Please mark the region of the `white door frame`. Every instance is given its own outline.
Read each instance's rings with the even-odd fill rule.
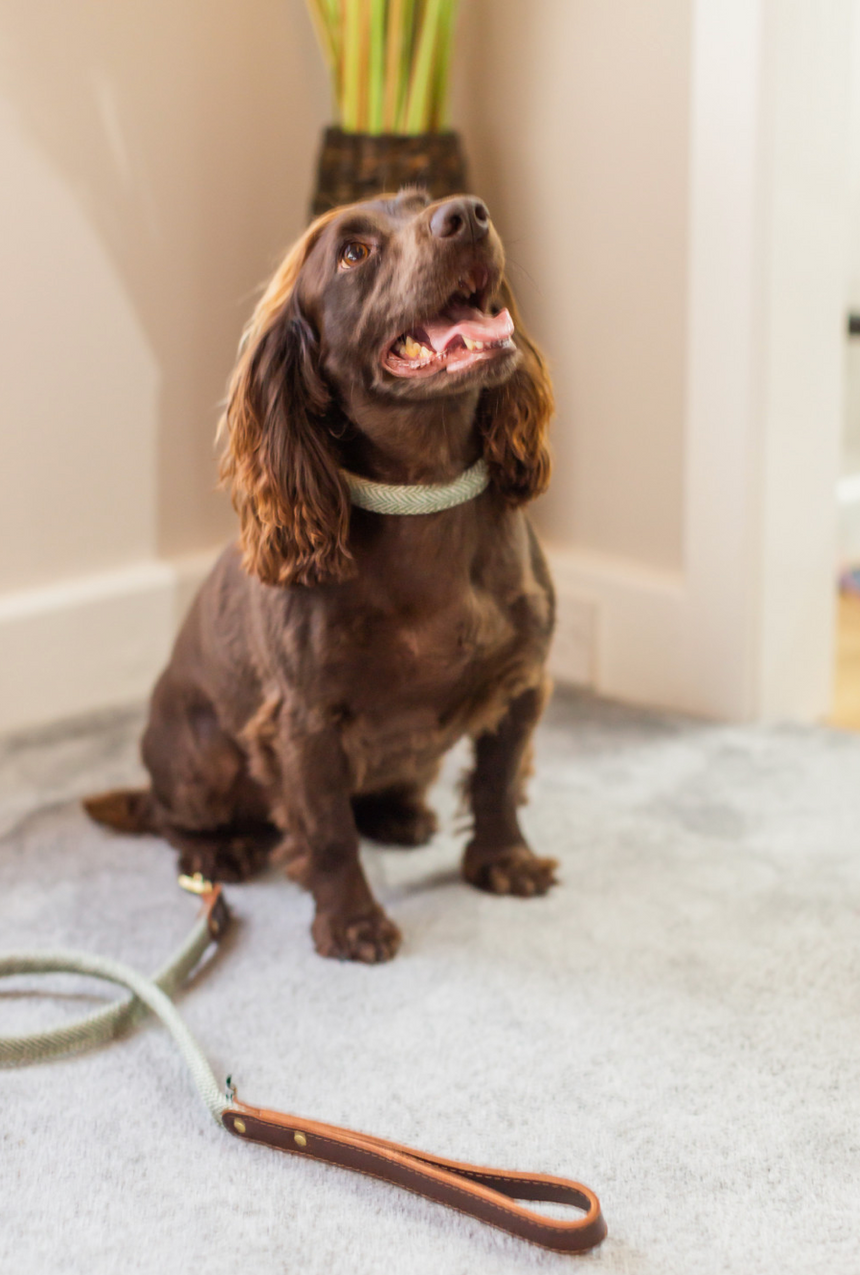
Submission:
[[[848,94],[853,0],[694,0],[692,47],[684,566],[680,572],[662,572],[569,549],[550,551],[559,591],[560,638],[555,657],[556,675],[591,681],[600,693],[736,721],[769,716],[813,720],[828,712],[832,677],[836,504],[841,428],[846,275]]]

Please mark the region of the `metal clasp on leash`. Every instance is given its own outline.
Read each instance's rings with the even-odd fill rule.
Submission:
[[[178,875],[178,883],[183,890],[200,896],[203,901],[211,937],[217,941],[221,938],[230,921],[230,912],[222,893],[221,886],[204,877],[202,873],[196,871],[193,875],[183,874]]]
[[[193,875],[183,874],[178,875],[178,883],[180,887],[188,892],[200,895],[209,894],[214,888],[213,883],[205,877],[200,872],[195,872]]]

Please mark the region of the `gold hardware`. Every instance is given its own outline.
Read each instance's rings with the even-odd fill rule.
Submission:
[[[246,1126],[244,1122],[240,1119],[236,1119],[234,1122],[234,1128],[238,1133],[243,1134],[246,1132]]]
[[[299,1132],[295,1132],[293,1136],[294,1136],[294,1142],[299,1146],[304,1148],[307,1144],[307,1138],[303,1133]]]
[[[207,879],[200,872],[196,872],[192,875],[182,874],[178,876],[178,883],[180,887],[187,891],[198,895],[202,895],[211,892],[213,888],[213,883]]]

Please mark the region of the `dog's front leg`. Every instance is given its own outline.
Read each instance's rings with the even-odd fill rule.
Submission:
[[[545,698],[543,688],[538,687],[525,692],[513,701],[496,729],[479,735],[475,741],[475,764],[467,789],[474,818],[473,836],[466,849],[463,861],[463,874],[467,881],[479,888],[493,893],[529,896],[545,893],[553,883],[557,860],[537,857],[529,847],[520,828],[517,814],[528,766],[531,735],[541,713]]]
[[[278,748],[269,751],[278,771],[273,813],[285,833],[284,846],[288,874],[310,890],[317,906],[311,930],[317,950],[324,956],[375,963],[391,959],[400,945],[401,934],[374,899],[359,860],[359,840],[351,804],[348,765],[335,730],[328,728],[296,731],[292,722],[282,721]]]

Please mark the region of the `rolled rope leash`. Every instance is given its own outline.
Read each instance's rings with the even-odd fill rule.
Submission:
[[[120,984],[133,992],[132,999],[55,1030],[22,1036],[0,1037],[0,1065],[23,1065],[111,1040],[149,1009],[156,1014],[173,1036],[212,1117],[236,1137],[367,1174],[448,1206],[545,1248],[572,1254],[587,1251],[601,1242],[607,1233],[597,1197],[585,1186],[564,1178],[540,1174],[523,1174],[448,1160],[370,1135],[284,1113],[250,1106],[237,1101],[234,1088],[222,1093],[208,1062],[169,997],[200,960],[211,941],[219,941],[229,924],[229,913],[220,888],[198,877],[180,881],[203,898],[203,910],[189,937],[171,960],[151,979],[120,962],[75,951],[56,951],[0,955],[0,976],[59,971],[84,973]],[[523,1207],[519,1200],[555,1202],[583,1209],[584,1215],[572,1221],[556,1220]]]

